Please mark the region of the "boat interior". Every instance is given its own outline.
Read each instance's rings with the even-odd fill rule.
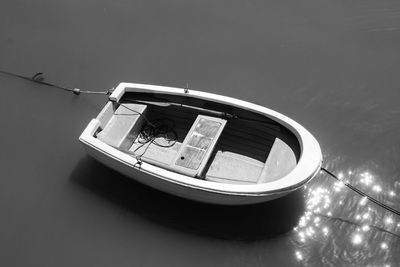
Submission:
[[[257,184],[270,182],[280,179],[290,172],[297,164],[300,154],[300,145],[295,135],[282,125],[267,117],[247,110],[229,105],[189,97],[164,94],[140,93],[130,93],[126,93],[118,103],[109,102],[100,113],[97,118],[100,122],[102,128],[95,134],[98,139],[144,162],[195,178],[213,182],[233,184]]]

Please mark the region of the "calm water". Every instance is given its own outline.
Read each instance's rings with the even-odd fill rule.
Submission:
[[[385,203],[400,209],[400,23],[400,1],[381,0],[235,1],[133,1],[53,1],[3,0],[0,4],[0,69],[30,76],[43,71],[48,82],[91,90],[106,90],[123,81],[178,86],[189,84],[191,88],[228,95],[264,105],[292,117],[311,131],[320,142],[324,156],[324,166]],[[0,74],[2,123],[0,140],[0,266],[351,266],[400,266],[400,218],[361,198],[321,172],[305,189],[277,201],[249,207],[221,207],[189,202],[153,190],[128,179],[87,157],[77,138],[89,120],[97,114],[106,100],[103,96],[78,96]]]

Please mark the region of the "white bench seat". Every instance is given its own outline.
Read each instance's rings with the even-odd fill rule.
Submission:
[[[139,132],[141,127],[141,123],[143,120],[143,116],[139,115],[145,113],[147,106],[145,105],[126,103],[118,107],[105,126],[102,131],[97,134],[97,138],[102,141],[114,147],[125,149],[129,148],[129,147]]]
[[[205,180],[223,183],[242,184],[252,184],[257,183],[263,168],[264,163],[258,160],[245,156],[235,153],[227,151],[217,151],[213,161],[209,168],[207,173],[205,177]]]
[[[296,157],[292,149],[284,142],[276,137],[265,163],[250,157],[227,151],[218,151],[215,156],[209,168],[205,177],[205,180],[223,183],[242,184],[250,184],[265,183],[280,179],[289,173],[296,166],[297,162]]]

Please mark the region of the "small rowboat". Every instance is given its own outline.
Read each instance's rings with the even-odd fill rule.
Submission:
[[[321,167],[322,157],[320,146],[314,137],[303,127],[291,119],[277,112],[255,104],[229,97],[194,90],[141,84],[121,83],[111,94],[107,103],[96,118],[92,119],[79,138],[90,155],[102,163],[139,182],[168,193],[192,200],[216,204],[231,205],[239,205],[263,202],[281,197],[303,186],[317,174]]]

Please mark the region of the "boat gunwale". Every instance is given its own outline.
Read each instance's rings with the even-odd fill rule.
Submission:
[[[277,180],[265,183],[257,184],[228,184],[212,182],[191,177],[168,170],[145,162],[140,162],[135,158],[121,151],[98,140],[94,135],[100,126],[100,122],[96,119],[92,120],[81,135],[79,140],[86,145],[88,145],[111,158],[140,171],[145,172],[160,179],[187,187],[217,193],[232,195],[259,196],[278,194],[295,190],[302,186],[314,177],[320,169],[322,162],[322,155],[320,147],[316,139],[302,126],[293,120],[280,113],[262,106],[234,98],[205,92],[180,88],[134,83],[120,83],[114,91],[109,97],[109,101],[118,102],[126,92],[160,93],[184,96],[225,104],[250,111],[267,117],[277,122],[285,127],[294,134],[298,141],[300,146],[300,156],[296,166],[292,171],[283,177]]]

